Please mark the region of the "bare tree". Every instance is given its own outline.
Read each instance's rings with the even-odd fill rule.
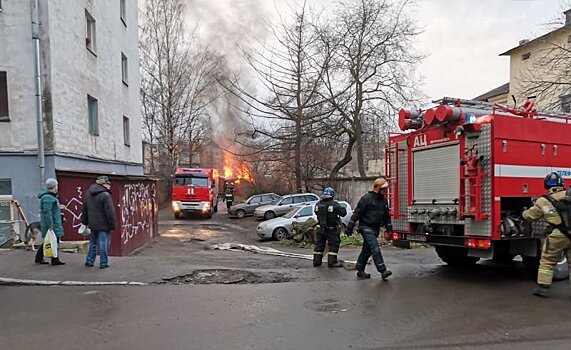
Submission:
[[[207,50],[199,46],[195,37],[186,35],[184,22],[185,4],[183,0],[147,0],[141,15],[140,41],[141,63],[141,96],[145,135],[151,143],[158,143],[165,152],[168,159],[168,165],[163,176],[173,172],[178,163],[181,152],[188,148],[190,162],[192,156],[202,145],[205,137],[206,107],[216,98],[214,74],[217,66],[216,58]],[[155,157],[163,157],[163,154],[154,154]]]
[[[329,124],[338,126],[336,136],[341,144],[345,145],[344,155],[331,170],[331,177],[336,177],[340,170],[352,160],[352,154],[355,146],[357,157],[358,169],[361,176],[366,176],[364,157],[364,134],[372,132],[366,129],[365,117],[369,117],[369,125],[389,126],[391,118],[402,104],[409,104],[415,100],[417,91],[414,73],[416,65],[421,59],[421,55],[415,53],[412,40],[420,33],[414,22],[407,14],[407,10],[415,4],[412,0],[359,0],[346,2],[337,1],[337,10],[333,19],[326,22],[321,29],[321,52],[327,56],[327,71],[322,75],[325,88],[324,96],[334,109],[340,121]]]
[[[272,162],[282,162],[286,168],[293,169],[294,187],[298,190],[302,185],[303,148],[305,140],[309,137],[315,137],[313,126],[316,120],[324,117],[331,112],[323,109],[324,105],[319,93],[324,65],[317,60],[316,43],[319,39],[310,20],[304,3],[301,7],[295,8],[290,18],[281,18],[280,24],[271,27],[273,35],[269,42],[256,42],[252,49],[243,51],[245,58],[255,75],[258,91],[253,91],[236,80],[225,79],[221,83],[243,103],[238,107],[249,119],[250,135],[254,138],[264,140],[264,152],[272,152]]]

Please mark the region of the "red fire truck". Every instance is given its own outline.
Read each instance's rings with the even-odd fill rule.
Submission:
[[[204,215],[208,217],[212,217],[213,212],[217,212],[218,206],[218,186],[217,182],[218,176],[218,170],[214,169],[190,168],[177,168],[172,180],[172,206],[175,218],[180,218],[181,214],[190,213],[195,213]]]
[[[393,239],[397,241],[424,242],[434,246],[439,257],[450,265],[463,265],[476,263],[481,257],[507,261],[520,254],[524,263],[531,268],[537,267],[543,236],[543,222],[529,224],[522,219],[521,212],[532,205],[534,200],[545,194],[543,179],[550,172],[557,172],[566,179],[571,179],[571,116],[552,113],[540,113],[535,109],[533,100],[527,101],[522,108],[511,108],[490,103],[452,98],[444,98],[435,102],[437,107],[416,111],[403,109],[399,113],[399,126],[403,133],[391,135],[386,150],[386,173],[389,184],[389,200],[394,228]]]

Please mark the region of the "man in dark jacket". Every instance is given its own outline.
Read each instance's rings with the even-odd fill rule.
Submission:
[[[328,267],[343,267],[342,263],[338,261],[338,254],[340,243],[340,217],[344,217],[347,213],[346,209],[334,199],[335,191],[329,187],[324,190],[322,199],[315,205],[315,213],[317,216],[319,226],[316,235],[316,241],[313,259],[313,267],[321,266],[326,243],[329,243],[328,262]]]
[[[58,183],[56,179],[52,178],[48,178],[45,183],[45,186],[38,195],[40,202],[40,212],[41,230],[42,238],[45,238],[48,230],[52,228],[59,242],[60,238],[64,235],[60,203],[57,196],[58,190]],[[35,264],[49,264],[44,259],[43,249],[41,247],[37,252],[35,258]],[[58,257],[54,258],[51,258],[51,265],[64,265],[65,263],[61,262]]]
[[[97,248],[99,247],[100,263],[100,268],[103,269],[109,267],[108,262],[108,250],[110,243],[110,232],[116,229],[116,220],[114,206],[110,193],[111,183],[107,176],[99,176],[95,184],[90,186],[84,199],[82,214],[82,223],[91,229],[91,233],[89,251],[87,255],[85,265],[93,268],[96,257]]]
[[[359,230],[364,239],[363,243],[362,250],[358,258],[356,266],[358,278],[370,278],[370,274],[365,273],[365,267],[371,254],[377,270],[381,273],[383,280],[387,279],[393,273],[386,268],[380,249],[378,239],[380,227],[384,225],[390,237],[392,233],[392,225],[389,213],[388,203],[385,197],[388,186],[387,181],[383,178],[378,178],[374,181],[373,190],[364,195],[360,200],[352,216],[346,231],[347,235],[352,236],[355,223],[359,221]]]

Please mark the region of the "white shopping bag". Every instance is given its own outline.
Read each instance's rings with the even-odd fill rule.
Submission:
[[[89,236],[91,234],[91,230],[90,229],[87,225],[81,224],[81,225],[78,230],[79,235],[84,236]]]
[[[52,229],[48,229],[48,230],[44,239],[43,248],[44,257],[49,258],[57,258],[58,256],[58,245],[57,238],[54,231]]]

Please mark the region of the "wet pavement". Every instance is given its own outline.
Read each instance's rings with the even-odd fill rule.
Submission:
[[[59,267],[33,265],[33,252],[19,251],[0,251],[1,277],[94,281],[114,281],[123,280],[149,282],[147,286],[82,287],[0,286],[0,349],[35,349],[48,347],[63,349],[379,349],[569,349],[569,326],[570,290],[567,282],[555,283],[552,299],[542,300],[530,295],[534,283],[519,262],[503,265],[484,262],[466,270],[456,270],[443,265],[432,249],[403,250],[395,248],[383,248],[387,263],[395,273],[388,282],[382,282],[375,272],[371,280],[357,280],[353,271],[342,269],[312,268],[307,260],[263,255],[240,251],[219,251],[204,249],[210,244],[238,242],[309,254],[308,250],[288,248],[271,241],[259,241],[255,234],[256,221],[252,218],[233,220],[220,213],[211,220],[173,220],[162,212],[161,236],[132,257],[111,258],[111,268],[104,270],[85,268],[82,254],[64,254],[62,258],[69,264]],[[359,248],[343,248],[341,258],[354,260],[359,252]]]

